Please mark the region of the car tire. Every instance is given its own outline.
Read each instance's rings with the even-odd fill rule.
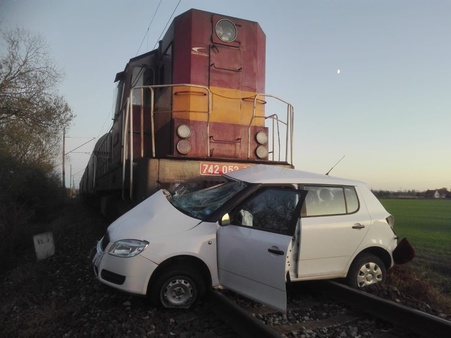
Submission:
[[[384,282],[386,277],[386,268],[384,264],[381,259],[374,255],[369,253],[365,253],[358,256],[352,263],[347,276],[346,280],[346,284],[354,288],[360,288],[377,283]]]
[[[196,270],[183,267],[173,267],[162,272],[150,287],[150,299],[153,304],[162,306],[166,308],[188,308],[204,295],[205,291],[205,283],[200,274]]]

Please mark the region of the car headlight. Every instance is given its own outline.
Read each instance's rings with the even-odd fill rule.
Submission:
[[[109,254],[115,256],[124,258],[128,258],[133,257],[139,254],[148,246],[149,242],[140,240],[130,239],[125,239],[117,241],[113,244],[109,250]]]

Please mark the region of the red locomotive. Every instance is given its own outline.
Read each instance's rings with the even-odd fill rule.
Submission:
[[[117,94],[113,125],[110,132],[101,137],[96,144],[80,184],[80,195],[101,201],[102,212],[106,214],[119,196],[123,199],[139,202],[160,188],[195,179],[200,183],[217,180],[220,174],[258,163],[262,163],[292,167],[293,107],[288,103],[265,93],[265,35],[258,23],[192,9],[176,17],[160,43],[157,49],[130,59],[124,70],[116,75]]]

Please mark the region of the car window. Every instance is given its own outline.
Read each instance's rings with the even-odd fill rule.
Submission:
[[[359,207],[359,204],[356,192],[354,187],[326,186],[305,186],[304,188],[307,192],[306,198],[301,212],[302,216],[313,216],[334,215],[338,215],[352,213],[357,211]]]
[[[354,187],[345,187],[344,189],[345,193],[347,209],[347,213],[352,213],[356,212],[359,208],[359,201],[355,190]]]
[[[266,188],[258,191],[245,201],[234,208],[229,214],[231,224],[245,226],[267,231],[285,234],[291,234],[299,216],[299,210],[302,203],[305,192],[303,192],[288,188]]]

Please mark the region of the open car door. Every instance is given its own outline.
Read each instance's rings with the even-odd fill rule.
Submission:
[[[223,217],[222,225],[218,231],[217,236],[219,281],[222,285],[244,296],[284,312],[287,304],[286,295],[286,279],[287,263],[290,258],[289,252],[300,213],[300,209],[304,200],[305,192],[289,188],[262,188]]]

